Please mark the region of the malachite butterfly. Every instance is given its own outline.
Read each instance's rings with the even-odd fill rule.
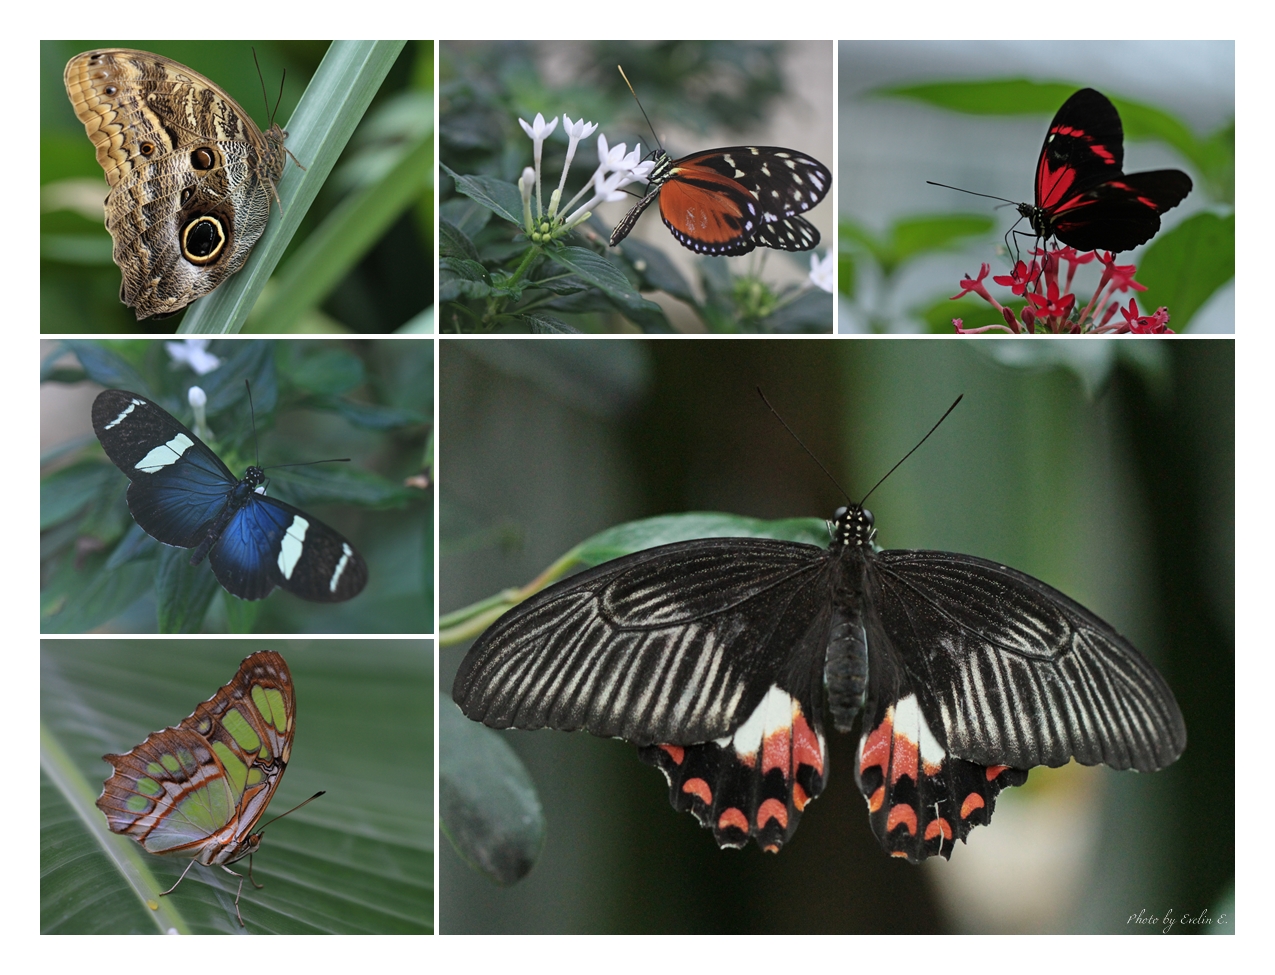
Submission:
[[[244,878],[227,865],[251,856],[260,846],[264,828],[253,832],[278,786],[289,759],[295,727],[295,698],[291,674],[281,654],[264,650],[245,658],[234,678],[179,725],[150,734],[145,741],[124,754],[102,756],[115,769],[97,802],[113,832],[131,836],[150,853],[190,858],[191,862],[167,894],[176,888],[194,863],[219,866],[241,879],[235,901],[236,917],[243,924],[238,905]]]

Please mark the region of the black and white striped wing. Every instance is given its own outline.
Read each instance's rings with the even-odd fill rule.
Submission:
[[[1101,763],[1117,769],[1158,770],[1174,762],[1186,746],[1185,724],[1172,692],[1155,668],[1113,628],[1070,598],[1032,577],[1002,565],[970,556],[939,552],[886,551],[872,561],[878,591],[872,601],[895,652],[895,658],[920,697],[922,711],[952,755],[983,765],[1060,766],[1073,758],[1086,766]]]
[[[797,692],[793,679],[810,684],[810,661],[791,671],[792,649],[828,602],[825,574],[828,553],[814,546],[764,539],[700,539],[658,547],[616,559],[555,584],[505,614],[483,634],[466,655],[454,682],[453,698],[467,716],[496,728],[580,730],[644,745],[660,743],[689,744],[721,738],[737,728],[778,680]]]
[[[752,839],[766,850],[777,851],[794,832],[805,805],[822,791],[826,775],[826,747],[821,728],[822,668],[832,614],[829,553],[813,546],[763,539],[703,539],[659,547],[606,563],[547,589],[498,620],[469,651],[454,681],[453,698],[467,716],[498,728],[579,730],[626,739],[640,746],[639,757],[666,773],[672,806],[692,813],[721,846],[742,846]]]

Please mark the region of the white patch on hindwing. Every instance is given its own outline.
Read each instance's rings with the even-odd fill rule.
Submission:
[[[193,446],[193,441],[183,433],[179,433],[176,437],[166,443],[154,448],[144,457],[135,464],[135,468],[144,472],[152,474],[157,472],[179,460],[186,450]]]
[[[792,696],[773,684],[765,696],[745,721],[733,733],[715,741],[721,747],[732,746],[737,755],[755,755],[760,751],[764,739],[777,730],[790,728],[793,720],[794,702]]]
[[[285,579],[290,579],[297,563],[302,555],[306,533],[310,523],[299,514],[294,516],[292,522],[286,530],[280,542],[280,548],[278,556],[278,566]]]

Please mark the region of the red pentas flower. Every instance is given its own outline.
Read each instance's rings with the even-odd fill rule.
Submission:
[[[1146,287],[1134,280],[1135,265],[1115,265],[1115,253],[1080,252],[1070,247],[1055,247],[1048,250],[1033,249],[1031,263],[1018,261],[1009,275],[995,276],[992,281],[1010,289],[1013,295],[1027,298],[1026,306],[1018,314],[995,299],[983,283],[989,272],[989,265],[983,264],[976,280],[966,276],[961,280],[961,292],[952,299],[974,294],[987,301],[1005,322],[966,328],[962,319],[952,319],[955,330],[961,334],[995,332],[1018,333],[1134,333],[1139,334],[1168,333],[1169,312],[1161,306],[1152,316],[1141,315],[1132,296],[1127,310],[1114,298],[1118,292],[1145,291]],[[1090,300],[1078,312],[1076,296],[1072,289],[1077,268],[1096,260],[1103,268],[1099,282]],[[1112,323],[1117,311],[1121,312],[1122,322]],[[1060,270],[1066,266],[1065,278],[1060,282]]]

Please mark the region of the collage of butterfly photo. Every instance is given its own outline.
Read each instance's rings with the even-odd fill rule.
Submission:
[[[1236,41],[44,41],[40,41],[40,934],[614,935],[1236,933]]]

